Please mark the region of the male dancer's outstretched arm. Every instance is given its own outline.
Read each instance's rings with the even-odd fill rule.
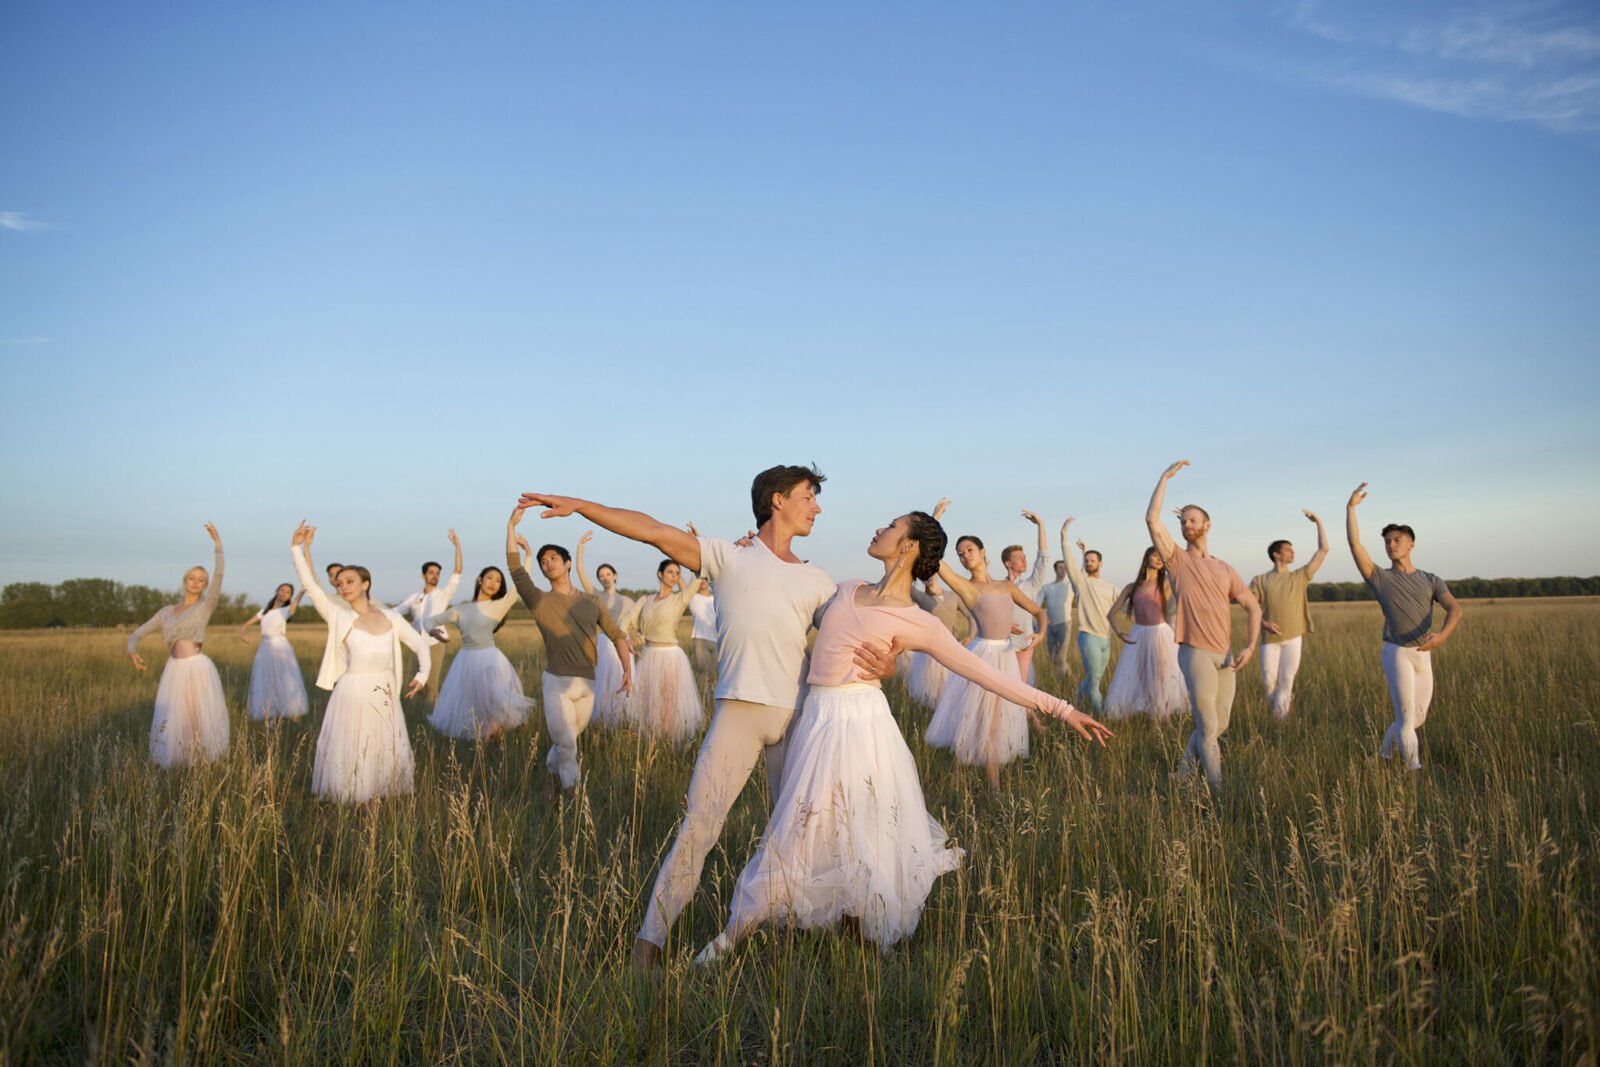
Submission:
[[[1347,503],[1346,516],[1346,524],[1347,540],[1359,573],[1364,580],[1369,578],[1376,569],[1361,542],[1355,508],[1367,497],[1366,488],[1368,483],[1362,482],[1352,493]]]
[[[1329,544],[1325,528],[1320,518],[1313,512],[1307,509],[1303,509],[1303,514],[1316,525],[1318,533],[1318,545],[1316,553],[1304,568],[1309,578],[1314,578],[1329,553]]]
[[[654,546],[667,557],[697,573],[701,572],[702,564],[699,540],[684,530],[664,523],[642,512],[607,506],[578,498],[542,493],[522,493],[519,508],[543,507],[540,518],[564,517],[576,513],[603,528],[624,537]]]
[[[1160,477],[1149,502],[1145,519],[1152,542],[1164,560],[1170,559],[1177,550],[1175,543],[1161,518],[1161,511],[1164,501],[1164,495],[1167,482],[1179,471],[1190,464],[1187,459],[1176,462],[1167,468]]]

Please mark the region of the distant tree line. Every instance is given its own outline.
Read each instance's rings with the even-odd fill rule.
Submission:
[[[1600,595],[1600,576],[1582,577],[1565,576],[1533,578],[1470,578],[1447,579],[1452,594],[1461,599],[1579,596]],[[1309,588],[1309,600],[1319,602],[1374,600],[1370,588],[1363,582],[1313,582]]]
[[[90,578],[68,580],[56,585],[39,582],[8,583],[0,594],[0,629],[17,629],[73,626],[104,627],[135,625],[146,621],[164,605],[180,602],[179,593],[138,585],[127,585],[107,579]],[[211,620],[215,624],[240,623],[253,616],[260,604],[248,603],[248,594],[222,595]]]
[[[0,593],[0,629],[23,629],[56,627],[108,627],[138,625],[153,616],[162,606],[180,601],[178,593],[140,585],[126,585],[107,579],[73,579],[54,585],[38,582],[10,583]],[[1457,597],[1471,599],[1600,595],[1600,577],[1568,577],[1449,579],[1450,588]],[[1362,582],[1314,582],[1310,587],[1310,600],[1318,602],[1373,600],[1369,588]],[[261,604],[246,593],[223,596],[211,620],[216,624],[238,624],[250,618]],[[297,614],[297,620],[321,622],[314,612],[307,610]],[[627,595],[638,596],[655,590],[626,590]]]

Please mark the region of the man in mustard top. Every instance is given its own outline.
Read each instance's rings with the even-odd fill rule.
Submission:
[[[1308,605],[1308,588],[1330,550],[1322,520],[1310,510],[1302,513],[1317,526],[1318,549],[1307,565],[1290,570],[1296,558],[1293,546],[1287,539],[1274,540],[1267,548],[1274,569],[1252,578],[1249,588],[1262,606],[1260,662],[1271,714],[1278,720],[1287,719],[1290,709],[1293,683],[1301,661],[1303,635],[1314,632]]]

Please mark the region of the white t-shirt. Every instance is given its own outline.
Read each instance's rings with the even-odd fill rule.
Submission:
[[[715,584],[719,679],[714,697],[792,709],[799,707],[806,669],[806,636],[817,609],[834,595],[835,583],[822,568],[808,563],[789,563],[780,559],[757,537],[747,549],[724,539],[700,538],[702,574]]]
[[[717,641],[715,598],[711,595],[697,593],[690,602],[689,609],[693,623],[692,640],[702,640]]]
[[[1023,594],[1036,602],[1040,591],[1046,583],[1051,571],[1049,559],[1045,553],[1039,553],[1036,557],[1034,567],[1030,573],[1014,580],[1014,584]],[[1019,605],[1013,605],[1013,623],[1022,629],[1021,635],[1011,635],[1012,650],[1020,651],[1030,646],[1036,627],[1036,618]]]
[[[1073,587],[1069,582],[1064,580],[1057,582],[1051,582],[1042,587],[1035,599],[1046,611],[1049,623],[1053,625],[1065,625],[1069,620],[1073,598]]]
[[[402,615],[409,615],[413,626],[418,633],[423,634],[430,645],[436,645],[440,643],[428,633],[430,621],[434,615],[442,614],[448,609],[460,583],[461,576],[459,572],[453,572],[447,581],[430,592],[425,590],[414,593],[397,604],[393,609]]]

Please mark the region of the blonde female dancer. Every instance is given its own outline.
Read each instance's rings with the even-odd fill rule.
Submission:
[[[207,624],[220,598],[224,566],[223,548],[216,528],[209,522],[204,525],[214,544],[214,574],[209,576],[202,566],[191,567],[183,578],[183,601],[164,607],[131,634],[126,652],[137,671],[147,669],[136,648],[142,636],[160,627],[170,652],[158,685],[149,742],[150,757],[158,765],[169,769],[193,762],[216,759],[225,754],[229,743],[229,723],[220,677],[211,659],[202,653]]]
[[[1164,565],[1157,548],[1146,548],[1136,580],[1124,588],[1107,613],[1110,628],[1124,646],[1105,700],[1105,715],[1112,720],[1143,714],[1162,721],[1184,712],[1188,706],[1188,691],[1178,664],[1177,647],[1172,628],[1167,621],[1169,598]],[[1134,624],[1130,635],[1118,626],[1118,613],[1131,614]]]
[[[429,618],[427,628],[446,623],[454,624],[461,633],[462,647],[453,660],[428,723],[448,737],[489,740],[526,722],[533,701],[526,697],[514,667],[496,645],[494,636],[518,598],[508,595],[509,585],[501,568],[488,565],[477,576],[472,601]]]
[[[991,784],[999,786],[999,767],[1028,753],[1029,715],[1022,706],[963,678],[950,678],[944,685],[925,737],[929,746],[951,748],[961,764],[985,767]],[[1037,631],[1028,637],[1034,646],[1045,638],[1047,627],[1045,611],[1010,582],[990,579],[987,558],[981,539],[966,534],[957,540],[957,554],[970,577],[963,578],[941,560],[938,574],[960,599],[977,623],[977,635],[966,647],[1006,677],[1020,680],[1020,672],[1011,642],[1014,607],[1022,608],[1038,620]]]
[[[339,600],[334,600],[316,584],[308,553],[317,528],[301,523],[293,533],[291,553],[298,578],[327,624],[328,638],[316,685],[331,692],[317,744],[311,786],[313,795],[344,803],[362,803],[413,789],[414,760],[401,707],[401,644],[408,646],[418,657],[419,670],[403,694],[411,698],[424,688],[432,665],[427,639],[394,611],[370,599],[371,576],[365,567],[345,564],[335,580]]]
[[[942,623],[911,601],[911,582],[932,576],[947,545],[944,530],[929,514],[911,511],[876,531],[867,553],[883,563],[884,576],[875,584],[855,579],[841,583],[822,615],[810,663],[806,700],[790,737],[782,788],[756,854],[738,878],[728,925],[695,959],[701,965],[722,958],[757,925],[773,919],[804,927],[830,926],[849,916],[858,922],[862,936],[884,947],[913,934],[935,878],[959,866],[963,850],[948,846],[944,829],[927,812],[915,764],[876,678],[858,668],[856,649],[870,643],[927,652],[962,680],[1066,722],[1083,737],[1103,744],[1111,731],[1062,700],[1019,682],[1014,653],[1004,651],[1012,670],[1004,674],[961,646]],[[1009,602],[1003,605],[1009,634]]]
[[[615,646],[603,631],[596,637],[595,691],[593,721],[601,725],[620,725],[627,719],[628,695],[619,693],[622,677],[622,665]],[[584,592],[599,599],[620,625],[637,606],[633,600],[616,589],[617,571],[608,563],[603,563],[595,570],[600,586],[598,593],[586,573],[584,564],[585,546],[595,532],[589,529],[578,539],[574,565]]]
[[[698,589],[698,579],[691,571],[685,581],[679,564],[665,559],[658,567],[659,591],[652,597],[642,598],[636,608],[637,630],[644,642],[635,666],[633,685],[627,699],[626,716],[645,734],[680,744],[694,738],[704,723],[704,709],[687,655],[677,641],[678,623]]]
[[[249,627],[259,625],[262,639],[253,662],[247,697],[248,716],[253,720],[302,717],[308,712],[308,698],[298,661],[286,635],[286,623],[298,608],[303,593],[296,593],[293,584],[283,583],[278,586],[271,602],[240,627],[240,638],[246,639]]]

